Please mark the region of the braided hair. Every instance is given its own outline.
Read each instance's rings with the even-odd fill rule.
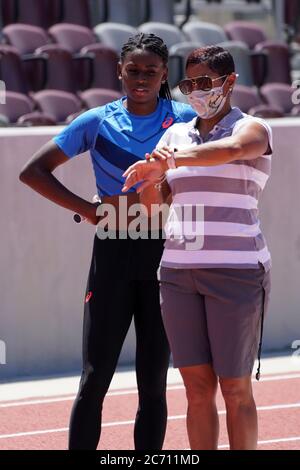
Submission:
[[[153,34],[138,33],[134,36],[129,38],[129,39],[123,46],[121,52],[121,62],[124,61],[127,54],[137,49],[142,49],[157,54],[162,60],[164,65],[167,65],[169,56],[167,47],[161,38]],[[161,84],[161,87],[159,92],[159,96],[166,99],[172,99],[168,82],[166,79],[166,82]]]

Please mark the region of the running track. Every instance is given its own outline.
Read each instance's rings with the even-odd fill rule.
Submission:
[[[74,399],[73,395],[64,395],[50,398],[45,397],[0,403],[0,450],[59,450],[66,449],[68,425],[71,406]],[[272,450],[300,450],[300,373],[291,373],[267,376],[263,377],[259,383],[254,380],[253,385],[259,416],[259,449]],[[137,395],[135,389],[113,391],[109,393],[104,404],[101,449],[106,450],[125,450],[133,448],[133,423],[137,402]],[[164,449],[171,450],[181,450],[189,448],[185,426],[186,400],[183,386],[180,384],[168,386],[168,401],[169,417]],[[225,408],[222,398],[219,393],[217,398],[220,421],[220,449],[228,448],[225,423]]]

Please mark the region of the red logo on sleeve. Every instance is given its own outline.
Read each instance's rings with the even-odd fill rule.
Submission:
[[[172,117],[168,117],[168,119],[167,117],[163,123],[162,122],[162,126],[165,130],[166,129],[171,126],[174,121],[174,118]]]
[[[90,292],[92,291],[88,292],[88,294],[87,294],[85,299],[85,303],[88,303],[92,296],[92,292]]]

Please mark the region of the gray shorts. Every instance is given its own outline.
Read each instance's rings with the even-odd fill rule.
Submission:
[[[262,313],[266,313],[268,307],[270,291],[270,271],[266,272],[262,264],[256,269],[212,268],[208,269],[174,269],[161,267],[158,273],[161,290],[161,306],[163,319],[172,352],[174,367],[183,367],[206,364],[211,364],[218,376],[227,378],[240,377],[251,374],[258,349],[261,332]]]

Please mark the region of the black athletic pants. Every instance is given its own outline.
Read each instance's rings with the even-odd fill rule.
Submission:
[[[86,293],[83,332],[83,370],[78,394],[73,407],[70,423],[69,449],[96,449],[100,438],[102,404],[114,373],[122,346],[133,316],[134,318],[137,342],[136,357],[136,371],[139,401],[134,430],[134,441],[136,450],[162,449],[165,434],[167,417],[166,394],[166,379],[169,362],[169,348],[162,321],[159,302],[159,287],[156,278],[156,273],[163,250],[163,240],[134,240],[128,239],[100,240],[96,235]]]

